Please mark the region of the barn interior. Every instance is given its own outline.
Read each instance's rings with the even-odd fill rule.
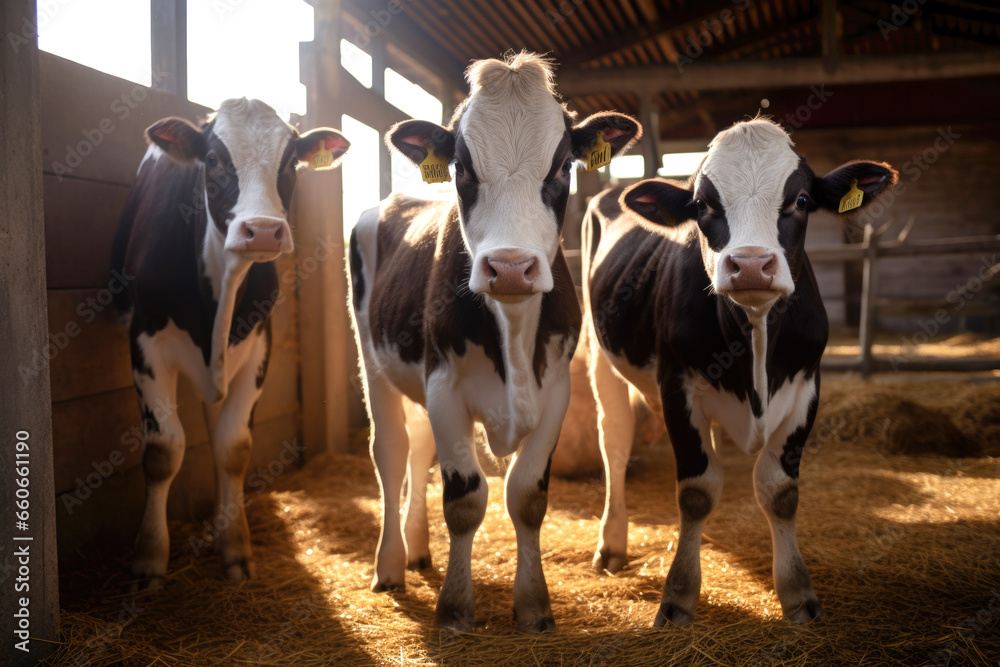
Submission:
[[[292,210],[296,252],[278,261],[284,295],[273,316],[273,355],[256,417],[247,498],[258,576],[236,587],[223,579],[204,533],[213,509],[215,476],[200,398],[183,379],[176,407],[188,435],[184,465],[170,492],[171,570],[164,590],[137,596],[121,594],[144,498],[140,426],[125,330],[108,304],[118,284],[108,277],[111,242],[152,122],[171,115],[197,120],[212,110],[189,93],[194,71],[214,64],[192,59],[195,5],[184,0],[149,0],[147,83],[139,83],[37,47],[67,3],[13,0],[0,8],[3,163],[2,266],[11,316],[0,323],[5,397],[0,412],[5,431],[33,422],[39,586],[32,591],[40,647],[25,664],[272,664],[615,665],[998,664],[1000,657],[1000,243],[1000,7],[966,0],[910,0],[894,4],[862,0],[512,0],[500,3],[451,0],[222,0],[211,7],[222,30],[236,30],[242,13],[269,17],[293,9],[310,13],[311,37],[297,45],[298,82],[304,86],[303,106],[289,117],[293,124],[356,128],[358,138],[341,171],[301,175]],[[433,628],[434,605],[448,557],[439,469],[429,473],[433,571],[407,573],[407,591],[377,595],[369,591],[380,512],[353,334],[345,304],[344,236],[360,212],[399,188],[441,197],[412,178],[379,139],[394,123],[413,117],[392,94],[434,100],[428,113],[444,124],[464,96],[467,63],[524,49],[549,54],[556,64],[557,88],[579,117],[608,109],[633,114],[645,128],[643,141],[607,169],[576,173],[563,247],[580,282],[580,221],[590,197],[612,184],[689,176],[714,135],[739,120],[766,113],[783,125],[817,174],[859,157],[889,162],[900,171],[900,185],[883,203],[842,220],[814,213],[807,242],[834,333],[826,353],[820,415],[804,457],[798,527],[803,553],[830,621],[801,627],[784,622],[771,582],[770,534],[752,495],[751,460],[722,438],[727,485],[702,537],[703,590],[693,628],[650,630],[677,536],[673,454],[655,415],[646,414],[629,469],[630,567],[614,576],[589,567],[604,501],[594,411],[582,360],[574,368],[574,425],[564,478],[552,481],[541,544],[558,630],[538,637],[518,634],[510,612],[516,545],[502,503],[502,460],[490,480],[490,506],[473,554],[479,624],[460,636]],[[102,30],[87,40],[110,40],[127,27],[94,5]]]

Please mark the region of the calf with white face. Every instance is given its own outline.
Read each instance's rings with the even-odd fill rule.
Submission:
[[[514,455],[505,482],[506,505],[516,530],[519,553],[514,588],[514,613],[521,629],[540,632],[554,626],[540,558],[539,531],[547,506],[548,464],[569,400],[569,365],[581,324],[581,310],[559,242],[573,162],[590,154],[600,135],[610,146],[608,156],[622,152],[639,134],[639,126],[628,117],[612,113],[594,115],[577,126],[554,93],[551,70],[546,60],[530,54],[473,63],[466,74],[472,90],[447,129],[425,121],[406,121],[388,132],[387,142],[419,165],[454,163],[457,202],[430,202],[394,195],[361,217],[351,237],[350,250],[354,317],[372,426],[371,450],[380,484],[384,511],[372,590],[404,587],[404,567],[423,568],[431,565],[424,494],[435,443],[444,482],[444,513],[450,535],[450,561],[437,606],[438,624],[467,630],[474,618],[471,554],[473,537],[487,510],[487,484],[474,450],[473,423],[484,424],[492,452],[499,457]],[[426,406],[432,433],[419,432],[404,417],[403,396]],[[399,523],[401,486],[409,477],[404,529]]]
[[[819,388],[819,364],[828,336],[827,318],[804,246],[808,215],[817,208],[847,212],[871,203],[896,181],[897,173],[883,163],[858,161],[845,164],[821,179],[813,174],[783,129],[765,118],[739,123],[715,137],[705,160],[687,184],[658,180],[643,181],[623,191],[605,191],[591,202],[584,229],[585,304],[594,326],[592,379],[599,408],[599,429],[606,470],[607,497],[594,566],[616,572],[626,564],[627,518],[623,481],[634,429],[626,382],[637,388],[653,409],[662,409],[676,459],[680,533],[678,548],[667,578],[655,625],[691,623],[700,590],[699,548],[703,522],[720,497],[723,476],[712,439],[711,426],[717,422],[745,452],[757,455],[754,476],[756,497],[769,521],[773,538],[775,587],[786,617],[801,622],[824,617],[799,550],[795,530],[800,455],[815,418]]]
[[[185,435],[175,407],[178,371],[189,377],[201,395],[216,463],[217,491],[216,545],[226,577],[237,583],[252,574],[249,535],[242,499],[244,474],[250,458],[252,417],[266,371],[270,347],[270,313],[280,294],[274,260],[293,249],[287,216],[299,166],[328,170],[336,165],[350,144],[337,130],[322,128],[301,135],[262,101],[242,99],[225,101],[207,123],[200,128],[181,118],[165,118],[146,130],[150,144],[123,212],[112,252],[112,268],[129,277],[128,288],[115,296],[116,307],[128,322],[134,383],[143,417],[143,468],[146,479],[146,501],[133,564],[134,588],[159,587],[163,582],[170,552],[165,511],[170,484],[180,468],[185,449]]]

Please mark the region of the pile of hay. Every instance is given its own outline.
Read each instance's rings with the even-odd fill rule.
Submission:
[[[573,665],[827,665],[950,664],[991,665],[1000,658],[1000,465],[999,459],[892,454],[878,427],[882,419],[904,419],[905,413],[882,413],[882,392],[921,406],[936,406],[968,440],[983,443],[996,433],[996,384],[972,387],[992,397],[992,407],[974,402],[964,385],[866,384],[826,380],[816,432],[803,456],[799,519],[800,543],[818,595],[830,617],[828,623],[797,626],[785,622],[772,587],[770,537],[766,521],[752,499],[750,476],[753,460],[726,443],[721,446],[727,484],[719,506],[707,520],[702,550],[703,586],[695,623],[689,628],[650,629],[677,540],[678,518],[673,496],[674,467],[669,446],[662,441],[638,447],[628,481],[630,567],[613,577],[589,570],[605,491],[600,480],[551,480],[548,516],[542,530],[543,560],[558,629],[553,635],[519,635],[511,613],[516,550],[513,529],[502,506],[502,479],[490,478],[490,507],[475,542],[473,567],[479,624],[470,634],[457,635],[433,628],[434,607],[447,559],[447,534],[442,517],[440,473],[433,471],[430,493],[433,570],[407,573],[406,592],[375,595],[368,590],[379,527],[378,491],[370,461],[358,456],[326,456],[280,479],[248,507],[259,577],[236,588],[222,579],[214,556],[193,554],[187,539],[201,530],[195,523],[172,525],[172,573],[164,590],[132,598],[116,594],[125,577],[126,560],[94,560],[90,568],[62,575],[64,644],[48,664],[64,664],[84,655],[94,665]]]

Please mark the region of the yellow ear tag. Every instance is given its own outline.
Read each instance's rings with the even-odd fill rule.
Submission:
[[[843,213],[860,207],[862,203],[864,194],[857,186],[857,179],[853,179],[849,192],[841,199],[839,204],[838,213]]]
[[[419,166],[422,178],[427,183],[436,183],[449,182],[452,180],[448,168],[448,160],[436,153],[432,145],[429,141],[425,141],[424,145],[427,152],[427,157],[421,162]]]
[[[330,168],[334,161],[333,153],[324,146],[315,153],[309,158],[308,168],[311,170],[324,170]]]
[[[586,171],[593,171],[610,163],[612,154],[611,143],[606,142],[603,137],[603,131],[597,132],[597,140],[592,148],[586,161]]]

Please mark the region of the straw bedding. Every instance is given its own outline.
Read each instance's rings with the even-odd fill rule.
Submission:
[[[1000,458],[1000,384],[826,381],[816,428],[803,456],[798,530],[803,554],[830,621],[801,627],[785,622],[771,584],[769,529],[751,494],[752,460],[724,441],[720,445],[727,481],[722,501],[707,521],[702,548],[703,587],[693,627],[658,631],[650,628],[677,539],[673,457],[665,440],[636,446],[629,474],[630,566],[616,576],[597,575],[589,566],[605,495],[602,481],[552,479],[548,515],[542,530],[543,560],[558,629],[553,635],[518,634],[512,616],[512,590],[516,550],[512,528],[502,506],[502,479],[491,477],[489,513],[476,539],[473,567],[479,625],[465,636],[434,629],[432,613],[448,556],[439,471],[432,471],[430,492],[433,569],[407,573],[406,592],[375,595],[368,590],[379,527],[378,491],[370,461],[360,456],[323,456],[251,499],[249,512],[258,577],[236,588],[222,579],[213,555],[194,556],[187,539],[201,530],[195,523],[172,524],[171,575],[163,591],[133,597],[118,595],[128,561],[94,555],[91,566],[63,574],[63,645],[48,663],[151,665],[685,665],[895,665],[943,664],[996,665],[1000,659]],[[972,450],[988,456],[964,459],[925,453],[929,447],[951,454]]]

